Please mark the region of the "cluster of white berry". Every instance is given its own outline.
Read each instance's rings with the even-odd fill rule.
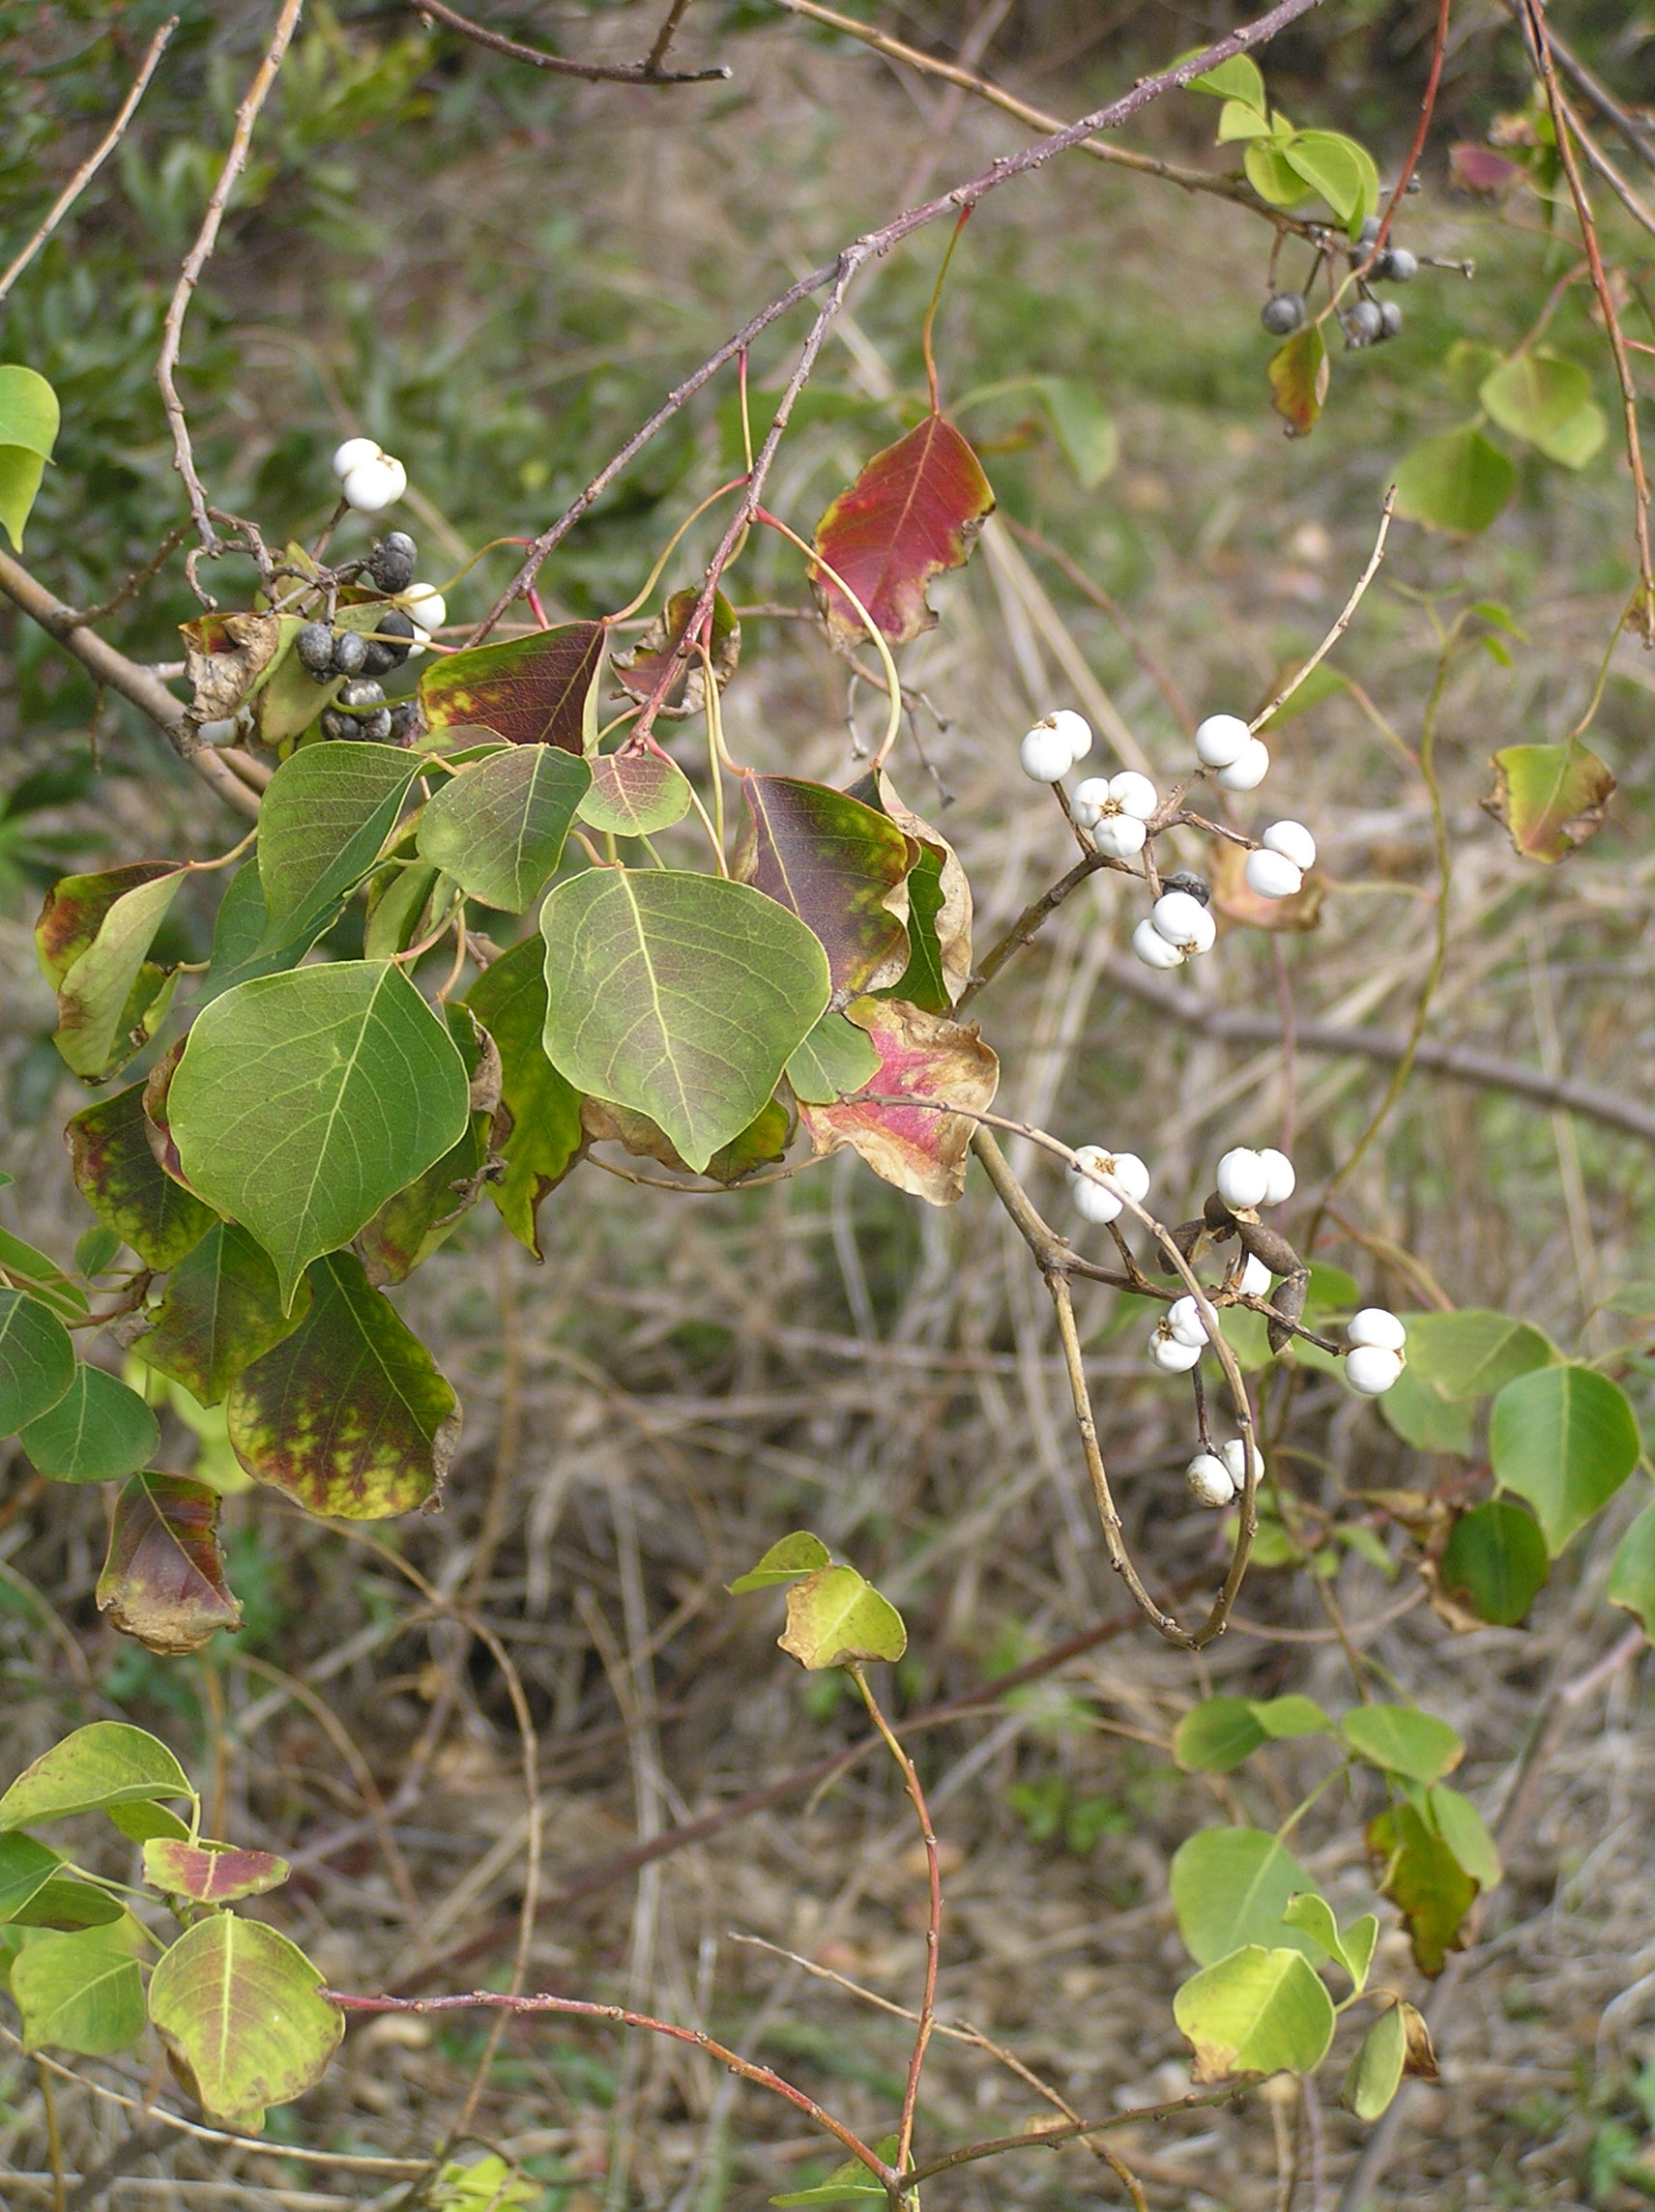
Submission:
[[[1238,716],[1222,713],[1206,717],[1196,729],[1195,746],[1202,764],[1214,771],[1214,781],[1225,790],[1237,793],[1250,792],[1263,782],[1270,767],[1270,756],[1266,746]]]
[[[1066,1176],[1079,1212],[1088,1221],[1102,1227],[1118,1218],[1126,1200],[1141,1206],[1148,1190],[1149,1171],[1138,1155],[1089,1144],[1079,1149]]]
[[[1364,1396],[1377,1397],[1391,1389],[1403,1370],[1406,1330],[1402,1322],[1386,1309],[1373,1307],[1360,1310],[1345,1327],[1349,1346],[1345,1361],[1345,1377],[1351,1389]]]
[[[401,461],[386,453],[376,442],[364,437],[354,437],[341,444],[333,455],[333,470],[347,503],[354,509],[368,514],[377,513],[400,501],[407,488],[407,472]]]
[[[1296,1186],[1295,1171],[1286,1155],[1275,1149],[1233,1148],[1219,1159],[1216,1180],[1219,1195],[1233,1211],[1253,1216],[1260,1206],[1277,1206],[1291,1198]],[[1182,1373],[1196,1367],[1209,1339],[1197,1297],[1187,1294],[1173,1302],[1153,1332],[1148,1349],[1151,1361],[1164,1372]],[[1249,1254],[1236,1286],[1246,1295],[1261,1296],[1268,1294],[1273,1278],[1263,1263]]]
[[[1216,1509],[1229,1504],[1244,1488],[1247,1464],[1247,1447],[1243,1440],[1236,1438],[1226,1442],[1218,1455],[1204,1451],[1192,1458],[1186,1470],[1186,1485],[1198,1503]],[[1253,1456],[1256,1481],[1263,1479],[1263,1463],[1255,1446]]]

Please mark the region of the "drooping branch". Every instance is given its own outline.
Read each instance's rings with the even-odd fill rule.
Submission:
[[[609,82],[658,87],[728,80],[733,72],[724,64],[688,72],[668,72],[662,66],[668,46],[689,1],[678,0],[661,28],[648,60],[634,65],[580,62],[524,44],[479,24],[445,4],[445,0],[406,0],[410,8],[426,19],[439,21],[477,44],[512,60],[551,73],[589,82]]]

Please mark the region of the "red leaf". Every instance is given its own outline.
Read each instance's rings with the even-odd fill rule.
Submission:
[[[285,1882],[291,1873],[288,1863],[277,1855],[253,1848],[196,1845],[177,1838],[152,1838],[143,1848],[145,1879],[167,1894],[214,1906],[268,1891]]]
[[[842,577],[890,643],[904,643],[934,626],[936,617],[924,595],[932,576],[964,565],[996,499],[971,445],[942,416],[934,414],[870,460],[853,484],[833,501],[817,526],[816,553]],[[843,593],[818,568],[810,575],[836,648],[852,650],[866,637],[865,627]]]
[[[173,1475],[145,1471],[134,1476],[122,1488],[116,1502],[106,1560],[97,1585],[96,1601],[116,1627],[160,1654],[185,1654],[203,1648],[218,1628],[234,1629],[241,1623],[242,1608],[226,1586],[217,1528],[220,1498],[206,1486]]]
[[[585,751],[587,708],[596,684],[605,640],[603,624],[584,621],[443,656],[421,676],[420,702],[429,730],[489,729],[510,743],[551,743],[577,755]]]
[[[1460,142],[1450,147],[1450,183],[1462,189],[1482,194],[1499,194],[1509,189],[1522,180],[1524,172],[1522,165],[1488,148],[1471,142]]]
[[[750,775],[743,780],[743,811],[733,872],[797,915],[825,946],[834,991],[870,991],[897,982],[910,959],[907,879],[920,856],[920,845],[882,812],[826,785],[781,776]]]
[[[819,1154],[851,1147],[886,1181],[936,1206],[951,1204],[964,1193],[966,1153],[976,1124],[966,1114],[938,1111],[936,1104],[892,1105],[857,1097],[833,1105],[800,1104],[799,1114]],[[916,1101],[947,1101],[979,1114],[990,1106],[998,1084],[999,1062],[973,1024],[961,1024],[899,1002],[863,998],[846,1007],[847,1018],[866,1033],[880,1057],[880,1067],[864,1088],[877,1098],[910,1097]]]

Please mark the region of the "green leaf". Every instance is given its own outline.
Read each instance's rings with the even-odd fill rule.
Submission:
[[[1316,1734],[1335,1732],[1333,1723],[1315,1701],[1303,1695],[1288,1695],[1273,1700],[1251,1703],[1250,1709],[1266,1737],[1272,1740],[1286,1740]]]
[[[1557,1557],[1574,1535],[1614,1495],[1637,1463],[1640,1451],[1637,1424],[1625,1393],[1609,1379],[1584,1366],[1566,1364],[1540,1369],[1505,1384],[1494,1402],[1490,1430],[1490,1454],[1496,1481],[1533,1505],[1552,1557]]]
[[[95,1722],[77,1730],[52,1747],[17,1777],[0,1799],[0,1833],[80,1813],[146,1800],[195,1796],[182,1768],[166,1746],[148,1732],[121,1722]]]
[[[1173,1750],[1176,1762],[1184,1772],[1228,1772],[1238,1766],[1268,1739],[1249,1702],[1227,1695],[1208,1699],[1182,1717],[1174,1737]]]
[[[190,1834],[189,1824],[155,1801],[135,1801],[103,1809],[108,1819],[125,1837],[141,1844],[155,1837],[188,1839]]]
[[[83,1361],[78,1363],[69,1391],[52,1407],[24,1427],[18,1439],[38,1471],[51,1479],[74,1482],[99,1482],[121,1479],[146,1464],[160,1444],[160,1430],[155,1414],[138,1394],[115,1377]]]
[[[1484,1893],[1498,1884],[1503,1877],[1503,1868],[1495,1840],[1473,1801],[1440,1782],[1428,1790],[1428,1802],[1437,1830],[1465,1873],[1472,1877]]]
[[[49,1257],[23,1239],[0,1228],[0,1275],[8,1286],[35,1295],[64,1319],[73,1321],[82,1317],[89,1311],[88,1300],[79,1286],[71,1281]],[[107,1265],[118,1245],[102,1255],[102,1264]],[[97,1228],[87,1234],[102,1238],[105,1233]],[[76,1266],[80,1266],[80,1251],[77,1243]]]
[[[543,943],[537,935],[519,944],[490,965],[470,990],[466,1004],[494,1040],[502,1065],[502,1101],[512,1121],[504,1145],[505,1173],[486,1187],[512,1235],[540,1259],[537,1211],[541,1201],[564,1178],[580,1157],[584,1139],[580,1116],[580,1094],[549,1062],[542,1041],[547,1006]]]
[[[72,1117],[66,1130],[75,1183],[98,1218],[154,1269],[166,1270],[178,1266],[218,1218],[207,1206],[162,1170],[152,1148],[144,1116],[144,1084],[131,1086]]]
[[[407,950],[418,937],[428,933],[433,917],[442,912],[447,894],[437,888],[445,881],[438,869],[421,861],[397,862],[376,871],[366,894],[363,955],[369,960],[387,959]],[[419,928],[422,918],[426,920],[426,930]]]
[[[834,2168],[824,2183],[771,2197],[769,2200],[773,2207],[786,2208],[826,2205],[886,2197],[886,2192],[874,2173],[859,2159],[850,2159]]]
[[[54,1041],[69,1067],[88,1081],[101,1081],[127,1062],[153,1034],[171,999],[171,979],[147,960],[148,951],[185,876],[184,869],[168,869],[120,893],[103,910],[91,944],[73,961],[58,985],[59,1020]],[[47,910],[69,885],[96,879],[65,879],[53,891]]]
[[[739,1577],[728,1586],[729,1594],[735,1596],[792,1583],[830,1563],[830,1554],[819,1538],[809,1531],[796,1531],[780,1539],[767,1551],[755,1567]]]
[[[1272,131],[1268,116],[1239,101],[1227,101],[1221,110],[1216,134],[1216,142],[1222,144],[1272,137]]]
[[[0,1923],[11,1923],[56,1876],[63,1863],[61,1855],[27,1835],[13,1830],[0,1835]]]
[[[1375,1765],[1427,1786],[1454,1769],[1464,1757],[1465,1743],[1450,1726],[1437,1717],[1410,1706],[1399,1704],[1371,1704],[1352,1708],[1341,1721],[1341,1734],[1352,1750]]]
[[[1186,1839],[1173,1858],[1170,1890],[1181,1936],[1198,1965],[1208,1965],[1245,1944],[1290,1944],[1320,1962],[1322,1949],[1308,1935],[1285,1928],[1282,1914],[1294,1893],[1314,1891],[1315,1882],[1292,1853],[1268,1831],[1239,1826],[1206,1828]]]
[[[149,1990],[149,2014],[172,2056],[181,2063],[203,2109],[212,2119],[255,2130],[262,2126],[265,2107],[288,2104],[320,2080],[344,2031],[343,2015],[318,1994],[324,1978],[296,1946],[266,1925],[221,1911],[198,1922],[176,1941],[156,1965]]]
[[[13,1917],[15,1926],[66,1932],[111,1926],[125,1918],[125,1907],[117,1897],[93,1883],[67,1876],[47,1881]]]
[[[1441,1972],[1448,1951],[1464,1946],[1464,1920],[1478,1893],[1477,1881],[1466,1872],[1446,1843],[1411,1803],[1402,1803],[1370,1821],[1366,1833],[1367,1846],[1377,1864],[1378,1888],[1404,1912],[1415,1960],[1422,1972],[1433,1977]]]
[[[201,1845],[162,1838],[146,1841],[143,1848],[144,1880],[164,1893],[217,1906],[271,1890],[287,1881],[291,1870],[286,1860],[266,1851],[210,1844]]]
[[[547,745],[510,747],[464,769],[428,800],[419,820],[418,848],[422,857],[445,870],[467,893],[486,905],[518,915],[527,909],[559,865],[568,830],[593,779],[587,761]]]
[[[786,1063],[786,1075],[797,1097],[805,1102],[831,1103],[866,1087],[881,1065],[880,1055],[866,1032],[848,1020],[843,1013],[831,1009],[824,1014]]]
[[[337,922],[343,911],[343,895],[327,909],[312,905],[301,933],[267,946],[267,916],[257,859],[245,862],[235,873],[218,906],[209,968],[198,985],[194,1004],[197,1010],[239,984],[297,967],[317,938]]]
[[[1557,1355],[1550,1341],[1531,1324],[1491,1310],[1464,1309],[1452,1312],[1406,1315],[1408,1367],[1439,1386],[1449,1400],[1471,1400],[1495,1393],[1517,1377],[1553,1362]]]
[[[346,741],[305,745],[279,766],[261,800],[257,853],[259,881],[265,908],[265,929],[259,951],[265,955],[319,932],[341,901],[373,868],[421,763],[405,749],[381,744]]]
[[[884,813],[825,785],[783,776],[752,775],[742,778],[742,814],[733,865],[733,874],[795,915],[822,943],[835,993],[872,991],[895,982],[910,963],[907,881],[921,848]]]
[[[1377,1916],[1369,1912],[1349,1923],[1341,1933],[1341,1946],[1348,1968],[1352,1975],[1357,1994],[1365,1990],[1379,1934],[1379,1925]]]
[[[118,1925],[40,1936],[29,1942],[13,1963],[9,1987],[21,2014],[24,2045],[31,2050],[47,2046],[101,2057],[130,2047],[141,2034],[146,2019],[139,1965],[132,1952],[131,1929]]]
[[[713,1152],[747,1126],[769,1099],[786,1062],[827,1007],[831,987],[824,948],[800,921],[759,892],[741,884],[680,871],[634,872],[603,866],[556,886],[542,908],[548,1001],[543,1040],[549,1059],[578,1090],[647,1114],[662,1127],[691,1169],[703,1171]]]
[[[1617,780],[1600,758],[1573,736],[1562,743],[1524,745],[1503,748],[1493,756],[1496,780],[1483,807],[1505,826],[1519,854],[1550,865],[1557,863],[1600,830]]]
[[[1090,491],[1112,474],[1118,460],[1119,441],[1116,424],[1092,387],[1076,379],[1044,375],[1031,377],[1028,381],[1043,401],[1059,444],[1083,489]]]
[[[50,458],[60,421],[59,403],[51,385],[38,372],[20,364],[0,364],[0,518],[15,550],[21,553],[25,526],[43,480],[45,462]]]
[[[1310,1891],[1294,1894],[1284,1908],[1282,1918],[1285,1926],[1297,1929],[1310,1936],[1315,1943],[1349,1973],[1350,1969],[1332,1908],[1319,1892]]]
[[[689,809],[693,794],[688,780],[670,759],[659,753],[624,750],[611,754],[593,754],[588,760],[593,783],[576,809],[581,820],[601,832],[631,836],[651,836],[676,824]]]
[[[1476,1415],[1475,1400],[1450,1400],[1439,1383],[1428,1380],[1415,1369],[1411,1356],[1395,1382],[1377,1403],[1386,1424],[1406,1442],[1422,1451],[1472,1456]]]
[[[1533,1516],[1508,1499],[1495,1498],[1472,1508],[1457,1519],[1438,1565],[1438,1582],[1445,1594],[1466,1606],[1481,1619],[1494,1625],[1516,1626],[1525,1618],[1535,1598],[1550,1577],[1546,1539]]]
[[[731,1187],[763,1167],[778,1164],[785,1156],[798,1126],[797,1115],[778,1098],[772,1098],[745,1129],[711,1155],[705,1172],[710,1178]]]
[[[447,1030],[399,970],[390,963],[341,962],[256,979],[227,993],[199,1015],[172,1080],[167,1108],[184,1173],[201,1196],[248,1229],[276,1262],[284,1309],[291,1311],[306,1263],[344,1244],[389,1198],[451,1149],[465,1131],[469,1109],[466,1068]]]
[[[1233,1952],[1182,1986],[1174,1998],[1175,2020],[1195,2052],[1193,2076],[1197,2082],[1218,2081],[1239,2074],[1314,2073],[1331,2044],[1336,2022],[1332,2001],[1322,1982],[1299,1951],[1250,1945]]]
[[[1398,466],[1395,479],[1397,513],[1432,528],[1458,535],[1475,535],[1488,527],[1506,506],[1516,486],[1515,471],[1508,458],[1474,428],[1467,427],[1436,436],[1408,452]]]
[[[911,955],[906,973],[883,995],[931,1013],[947,1014],[971,978],[973,903],[969,881],[951,846],[927,823],[905,805],[884,771],[859,778],[849,795],[887,816],[922,848],[908,881],[910,899],[908,921]]]
[[[1606,1594],[1609,1602],[1631,1612],[1655,1641],[1655,1500],[1643,1507],[1621,1538],[1612,1559]]]
[[[1484,378],[1478,393],[1481,404],[1498,426],[1546,452],[1553,440],[1591,405],[1591,380],[1585,368],[1540,348],[1502,363]]]
[[[583,621],[444,655],[422,671],[419,690],[422,713],[430,732],[487,729],[511,744],[552,744],[576,755],[588,750],[595,737],[595,702],[606,634],[601,623]]]
[[[1257,65],[1248,54],[1234,54],[1189,82],[1186,89],[1207,94],[1228,102],[1238,102],[1254,112],[1262,115],[1265,112],[1267,97],[1263,79]]]
[[[1266,369],[1273,410],[1284,420],[1289,437],[1297,438],[1311,433],[1325,402],[1331,371],[1324,337],[1319,325],[1308,323],[1290,336],[1272,356]]]
[[[1584,468],[1604,447],[1609,435],[1609,423],[1604,412],[1595,401],[1589,401],[1575,415],[1556,428],[1540,448],[1546,457],[1560,465],[1577,470]]]
[[[370,1281],[377,1287],[402,1282],[448,1238],[480,1195],[493,1118],[489,1111],[473,1111],[466,1132],[452,1149],[403,1190],[392,1196],[359,1234],[356,1243]]]
[[[242,1608],[227,1586],[218,1531],[221,1496],[204,1483],[167,1473],[144,1472],[128,1481],[117,1498],[105,1561],[95,1591],[99,1610],[107,1612],[112,1625],[158,1653],[180,1656],[202,1649],[218,1630],[233,1631],[241,1625]]]
[[[72,1340],[60,1321],[40,1301],[15,1291],[0,1290],[0,1435],[14,1434],[60,1402],[74,1382],[76,1364]]]
[[[1369,192],[1378,187],[1370,160],[1358,143],[1340,133],[1308,129],[1297,132],[1282,151],[1287,164],[1326,202],[1354,235],[1370,209]]]
[[[303,1282],[292,1314],[283,1315],[276,1273],[268,1256],[247,1232],[233,1223],[218,1222],[172,1271],[151,1331],[137,1342],[137,1354],[152,1366],[184,1385],[203,1408],[218,1405],[241,1371],[291,1333],[309,1306],[309,1287]]]
[[[1272,206],[1291,207],[1312,196],[1304,179],[1288,163],[1280,142],[1261,138],[1246,144],[1243,161],[1246,178],[1260,197]]]
[[[382,1518],[418,1509],[440,1490],[461,1431],[458,1401],[427,1351],[365,1276],[355,1255],[339,1253],[310,1266],[311,1308],[293,1334],[244,1371],[231,1387],[228,1403],[229,1437],[238,1458],[248,1473],[292,1497],[312,1513],[354,1520]]]
[[[1400,2004],[1393,2003],[1374,2021],[1350,2064],[1341,2091],[1341,2103],[1358,2118],[1370,2122],[1379,2118],[1389,2107],[1401,2084],[1407,2053],[1407,2037]]]
[[[823,1564],[787,1588],[787,1623],[778,1644],[812,1672],[857,1660],[897,1661],[907,1648],[907,1633],[900,1615],[855,1568]]]

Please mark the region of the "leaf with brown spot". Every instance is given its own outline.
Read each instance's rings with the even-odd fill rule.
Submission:
[[[87,1082],[100,1083],[127,1062],[154,1034],[170,1004],[176,975],[146,957],[186,873],[182,867],[152,872],[114,898],[101,914],[94,937],[58,981],[58,1026],[53,1040],[67,1064]],[[42,930],[53,928],[44,913]]]
[[[1213,909],[1234,923],[1280,933],[1309,932],[1320,926],[1324,896],[1324,884],[1313,873],[1298,891],[1284,899],[1266,899],[1254,892],[1245,880],[1246,850],[1220,839],[1209,850],[1207,871]]]
[[[227,1587],[217,1528],[220,1500],[218,1493],[201,1484],[169,1474],[146,1472],[132,1476],[117,1497],[106,1559],[97,1585],[96,1601],[116,1628],[159,1653],[177,1655],[201,1650],[217,1630],[238,1628],[243,1609]]]
[[[1321,328],[1313,321],[1292,335],[1272,356],[1267,366],[1272,408],[1284,421],[1289,438],[1306,437],[1316,424],[1326,398],[1330,373],[1327,351]]]
[[[907,969],[884,995],[934,1013],[946,1014],[969,983],[972,970],[973,899],[969,881],[950,844],[900,800],[888,776],[882,771],[860,778],[848,795],[885,814],[920,846],[920,855],[908,879],[910,957]]]
[[[609,1101],[587,1096],[579,1099],[579,1121],[587,1143],[619,1143],[631,1156],[651,1159],[660,1165],[684,1173],[691,1172],[666,1133],[649,1116]]]
[[[585,752],[595,734],[595,697],[607,633],[601,622],[582,621],[442,656],[421,676],[419,697],[430,732],[489,729],[510,743],[551,744],[577,755]]]
[[[1416,1965],[1430,1978],[1441,1974],[1448,1952],[1464,1948],[1469,1938],[1465,1920],[1479,1892],[1479,1883],[1465,1872],[1444,1840],[1409,1802],[1402,1802],[1368,1822],[1366,1840],[1379,1892],[1397,1906],[1405,1917]]]
[[[767,1104],[747,1128],[712,1154],[704,1173],[729,1187],[765,1167],[776,1164],[784,1158],[798,1128],[797,1115],[777,1097]]]
[[[699,588],[674,594],[628,652],[615,656],[612,667],[623,693],[640,705],[647,702],[665,673],[700,602]],[[741,642],[740,626],[723,594],[714,593],[708,646],[715,684],[721,695],[738,670]],[[658,718],[673,720],[688,718],[706,711],[706,674],[699,650],[693,650],[677,671],[656,713]]]
[[[732,872],[797,915],[824,945],[835,993],[873,991],[895,983],[910,964],[908,879],[920,856],[921,846],[886,814],[826,785],[782,776],[749,775],[742,780],[742,814]]]
[[[976,1124],[966,1114],[942,1111],[927,1101],[947,1101],[980,1114],[990,1106],[998,1084],[999,1062],[973,1024],[960,1024],[899,1002],[862,998],[845,1008],[847,1019],[866,1033],[881,1062],[865,1088],[875,1096],[824,1105],[800,1103],[800,1117],[819,1155],[851,1146],[883,1179],[936,1206],[952,1204],[964,1191],[966,1154]],[[915,1100],[914,1105],[876,1103],[892,1097]]]
[[[97,1217],[154,1269],[172,1269],[201,1239],[218,1217],[184,1186],[164,1173],[152,1149],[144,1108],[146,1084],[135,1084],[73,1115],[65,1131],[76,1185]]]
[[[272,1890],[289,1879],[289,1863],[274,1853],[251,1848],[194,1843],[168,1838],[153,1838],[144,1843],[142,1858],[145,1880],[167,1895],[217,1906]]]
[[[588,1143],[616,1142],[629,1153],[684,1174],[693,1173],[666,1133],[649,1116],[590,1095],[579,1100],[580,1123]],[[778,1099],[771,1099],[746,1128],[711,1155],[704,1172],[711,1179],[731,1185],[762,1167],[782,1159],[797,1128],[796,1117]]]
[[[309,1308],[309,1284],[301,1285],[293,1314],[284,1317],[276,1268],[260,1245],[240,1226],[218,1220],[172,1271],[153,1327],[135,1346],[141,1359],[183,1384],[204,1408],[221,1403],[239,1373],[292,1333]]]
[[[934,626],[937,618],[926,599],[926,586],[936,574],[964,566],[996,501],[972,446],[943,416],[933,413],[897,442],[875,455],[824,513],[815,533],[815,552],[842,578],[890,644],[905,643]],[[854,606],[820,567],[812,567],[811,581],[836,649],[851,652],[868,633]]]
[[[269,613],[208,614],[179,627],[185,641],[186,670],[192,691],[191,712],[197,723],[231,719],[270,671],[279,652],[301,626],[299,620]]]
[[[1562,744],[1510,746],[1494,754],[1495,782],[1483,807],[1505,827],[1519,855],[1552,865],[1599,831],[1617,782],[1609,768],[1578,739],[1571,738]]]
[[[246,1471],[319,1515],[371,1521],[425,1506],[439,1492],[459,1439],[461,1416],[456,1396],[423,1346],[367,1279],[356,1256],[341,1251],[312,1263],[306,1271],[312,1294],[311,1310],[292,1335],[240,1374],[228,1396],[229,1441]]]
[[[179,874],[176,862],[138,862],[102,872],[63,877],[47,892],[34,933],[41,968],[54,991],[60,988],[75,964],[91,949],[107,916],[120,899],[136,889]]]

